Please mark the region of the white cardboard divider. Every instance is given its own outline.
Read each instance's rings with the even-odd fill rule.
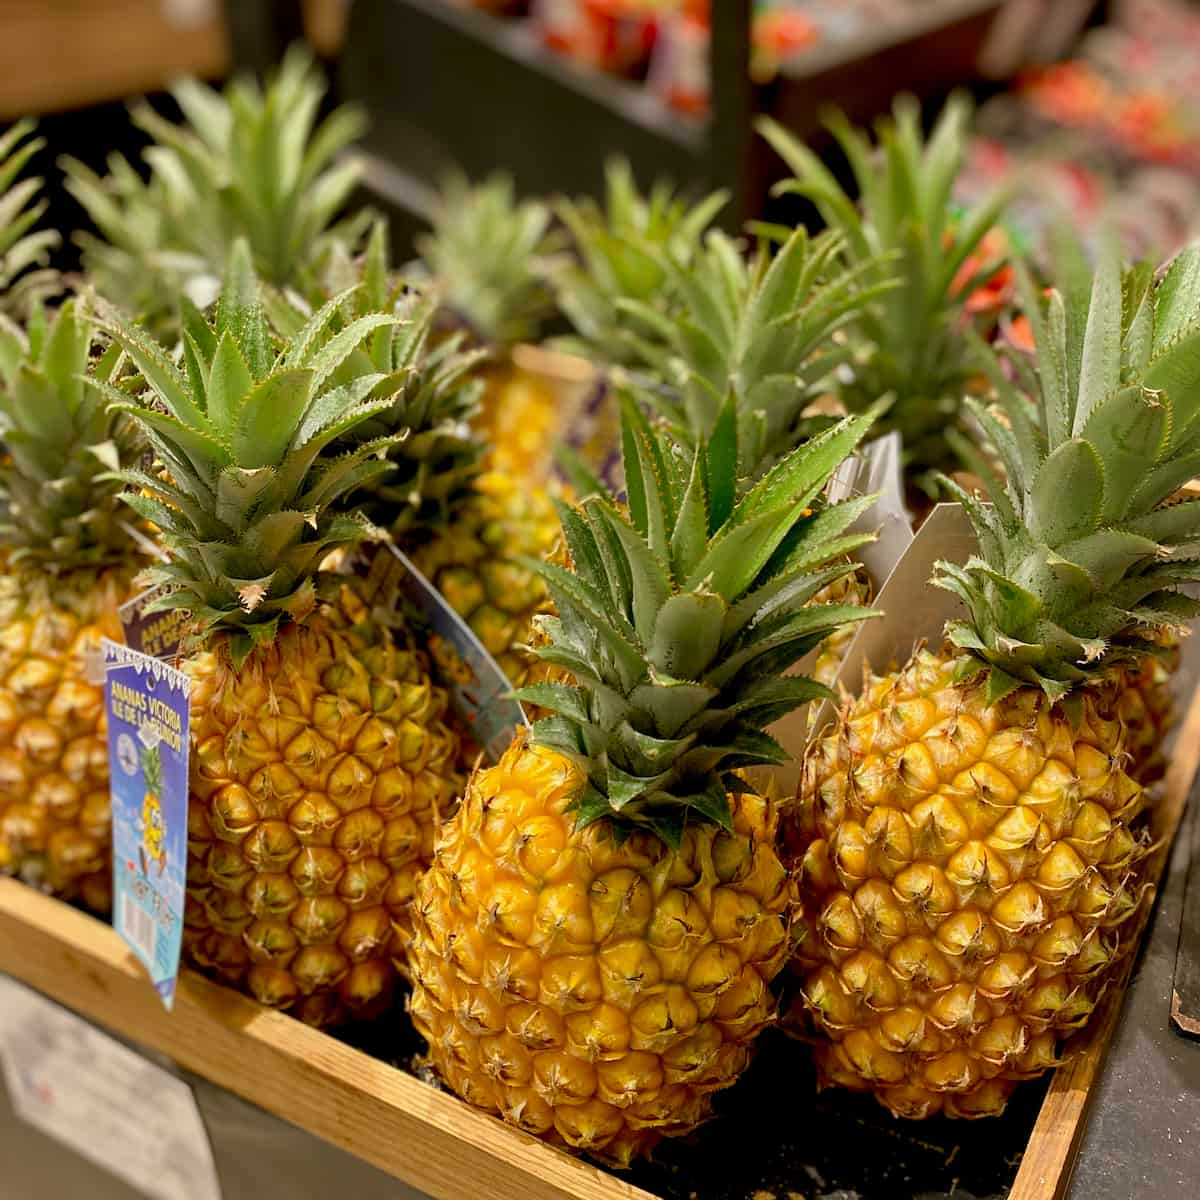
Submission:
[[[889,573],[872,604],[886,615],[862,623],[851,641],[834,686],[857,694],[866,665],[877,672],[903,665],[919,642],[940,643],[946,621],[962,614],[962,605],[955,595],[930,584],[934,563],[940,559],[963,564],[977,548],[976,537],[963,509],[956,502],[937,505]],[[792,759],[772,772],[780,797],[794,795],[800,783],[802,755],[811,735],[818,733],[835,717],[835,705],[824,701],[811,716],[808,706],[786,716],[768,730],[791,753]]]

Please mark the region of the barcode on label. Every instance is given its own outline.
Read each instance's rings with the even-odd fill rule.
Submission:
[[[138,951],[148,963],[153,963],[155,958],[155,923],[152,915],[140,907],[130,895],[122,895],[121,900],[121,934],[128,944]]]

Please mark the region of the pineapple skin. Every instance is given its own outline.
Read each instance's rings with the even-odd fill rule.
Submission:
[[[1171,680],[1180,663],[1182,648],[1178,635],[1165,632],[1159,638],[1166,652],[1163,658],[1147,655],[1121,672],[1118,699],[1120,716],[1127,730],[1127,751],[1130,757],[1129,773],[1146,786],[1155,783],[1164,776],[1167,764],[1164,743],[1174,724],[1177,714],[1171,688]]]
[[[797,808],[784,819],[790,864],[797,872],[805,919],[796,964],[802,983],[785,1024],[803,1035],[815,1032],[814,1051],[821,1082],[872,1093],[896,1115],[980,1117],[1000,1113],[1016,1083],[1057,1065],[1059,1040],[1085,1024],[1119,958],[1132,947],[1143,896],[1138,872],[1149,845],[1145,788],[1126,772],[1126,732],[1119,715],[1121,683],[1110,679],[1084,689],[1077,729],[1034,688],[1021,688],[988,710],[980,685],[953,683],[954,651],[920,651],[900,673],[870,679],[837,728],[810,750]]]
[[[411,1019],[429,1043],[429,1058],[443,1080],[466,1101],[552,1143],[624,1166],[664,1136],[684,1135],[710,1116],[710,1093],[733,1084],[748,1061],[752,1041],[776,1013],[769,985],[787,960],[793,904],[791,884],[775,849],[777,810],[773,801],[753,794],[733,796],[734,833],[706,825],[688,827],[677,853],[651,834],[635,831],[619,846],[602,822],[576,832],[571,805],[585,784],[581,769],[560,752],[516,740],[495,767],[474,773],[459,811],[443,828],[432,866],[418,884],[407,948]]]
[[[850,645],[859,627],[854,624],[848,624],[836,630],[819,645],[810,673],[812,678],[827,687],[833,687]],[[874,589],[862,569],[829,584],[814,595],[808,603],[813,606],[827,604],[870,606]],[[815,716],[815,707],[811,712]]]
[[[521,555],[541,559],[550,554],[561,539],[558,521],[551,499],[543,487],[523,482],[507,471],[491,468],[478,475],[449,527],[428,542],[411,550],[413,561],[459,616],[465,620],[515,688],[525,685],[537,660],[522,647],[530,641],[533,617],[551,610],[548,592],[539,575],[515,560]]]
[[[490,448],[490,461],[495,468],[529,484],[543,486],[553,470],[553,446],[558,439],[562,421],[561,402],[554,389],[541,377],[510,363],[486,369],[482,374],[485,381],[480,418],[481,430]]]
[[[106,913],[111,907],[111,820],[104,686],[89,679],[88,658],[99,653],[101,637],[123,640],[116,606],[128,596],[133,568],[78,573],[59,582],[43,574],[10,568],[0,578],[0,872],[17,875],[66,899],[77,899],[97,913]]]
[[[337,607],[324,607],[302,624],[293,624],[236,671],[219,646],[184,664],[193,678],[188,887],[183,948],[189,962],[252,995],[264,1005],[287,1010],[315,1027],[376,1015],[390,1004],[394,988],[392,925],[402,927],[418,875],[432,856],[438,821],[448,813],[462,782],[456,771],[457,737],[445,724],[446,694],[432,685],[423,655],[395,641],[389,632],[361,623],[366,610],[346,587]]]

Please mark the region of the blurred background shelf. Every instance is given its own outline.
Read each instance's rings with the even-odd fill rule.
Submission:
[[[191,73],[205,78],[226,75],[232,63],[231,44],[221,5],[214,0],[6,0],[2,7],[4,25],[0,45],[0,120],[7,121],[24,114],[72,109],[157,90],[176,75]]]

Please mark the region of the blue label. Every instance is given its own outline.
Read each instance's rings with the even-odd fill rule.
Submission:
[[[436,679],[448,691],[450,702],[469,732],[491,761],[495,762],[509,745],[517,729],[528,725],[521,705],[512,697],[512,684],[470,628],[408,558],[389,543],[392,557],[379,553],[374,555],[366,578],[368,593],[393,599],[397,591],[429,629],[425,644]]]
[[[185,896],[188,795],[189,703],[190,681],[186,675],[156,658],[104,638],[103,643],[113,839],[114,928],[144,964],[166,1008],[172,1008],[179,969]]]

